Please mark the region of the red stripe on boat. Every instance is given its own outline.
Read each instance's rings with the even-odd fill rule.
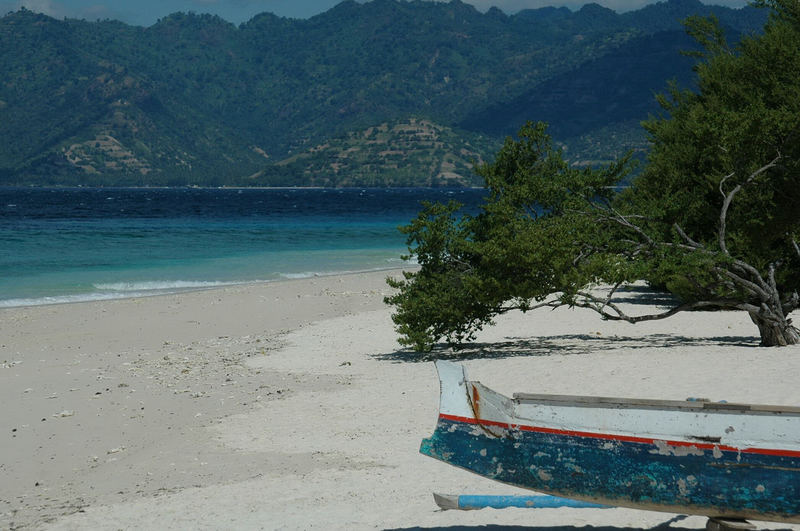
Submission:
[[[618,442],[626,442],[648,444],[653,444],[657,441],[662,441],[671,446],[686,447],[693,447],[705,450],[712,450],[716,448],[722,451],[727,451],[776,456],[800,458],[800,451],[790,450],[752,448],[738,448],[730,446],[710,443],[699,443],[684,441],[673,441],[661,439],[647,438],[623,435],[587,432],[506,423],[444,414],[440,414],[438,418],[469,424],[492,426],[523,431],[606,440]]]

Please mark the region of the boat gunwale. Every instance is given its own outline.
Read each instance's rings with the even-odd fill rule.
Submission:
[[[514,393],[512,399],[515,404],[534,404],[539,403],[543,405],[554,406],[630,409],[686,410],[695,411],[712,411],[722,413],[736,413],[773,414],[793,416],[800,416],[800,407],[796,406],[769,405],[740,403],[712,402],[703,399],[682,401],[678,400],[644,399],[594,396],[545,394]],[[480,383],[472,380],[473,385]]]

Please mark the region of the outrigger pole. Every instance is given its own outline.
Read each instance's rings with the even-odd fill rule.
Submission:
[[[455,495],[432,493],[437,505],[444,510],[473,510],[487,508],[503,509],[512,507],[529,508],[557,508],[561,507],[580,508],[610,508],[610,506],[547,495]]]

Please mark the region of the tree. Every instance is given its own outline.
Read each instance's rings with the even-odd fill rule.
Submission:
[[[644,125],[653,142],[648,165],[622,200],[630,211],[645,211],[660,224],[659,239],[666,240],[670,230],[681,236],[677,242],[688,247],[692,253],[714,257],[714,265],[702,283],[692,274],[663,267],[647,278],[692,302],[723,299],[721,307],[748,311],[760,331],[763,345],[796,344],[800,339],[788,316],[797,307],[800,284],[800,250],[797,243],[800,232],[800,4],[792,0],[763,0],[760,5],[774,9],[762,35],[744,38],[733,51],[715,20],[692,17],[687,22],[688,31],[705,47],[697,69],[699,90],[695,93],[671,87],[670,96],[659,99],[668,116],[649,120]]]
[[[576,169],[563,160],[562,152],[553,148],[544,124],[529,124],[520,129],[518,141],[507,139],[493,163],[480,166],[476,169],[483,178],[489,195],[477,216],[460,215],[458,202],[428,205],[411,224],[400,229],[406,234],[411,256],[415,256],[421,267],[418,271],[404,273],[403,280],[388,280],[399,291],[385,300],[398,308],[393,318],[401,335],[401,342],[426,351],[442,336],[452,343],[467,341],[496,315],[515,309],[526,311],[544,305],[570,304],[585,286],[604,280],[597,275],[612,268],[611,255],[594,252],[590,248],[615,247],[612,233],[602,230],[585,212],[609,203],[616,193],[615,186],[628,172],[630,162],[626,159],[601,169]],[[618,282],[635,278],[620,271]]]
[[[669,95],[658,98],[666,114],[644,123],[653,144],[646,167],[626,190],[615,187],[631,168],[627,158],[600,169],[571,168],[551,143],[543,124],[526,124],[516,141],[508,139],[494,161],[477,169],[485,181],[488,196],[478,216],[461,216],[458,204],[429,205],[403,230],[421,269],[389,283],[399,291],[385,300],[397,308],[393,317],[403,343],[425,350],[443,337],[454,344],[469,340],[495,316],[514,309],[526,311],[541,307],[573,306],[594,309],[602,318],[632,322],[661,319],[692,309],[746,310],[758,328],[763,346],[798,344],[800,337],[789,316],[800,304],[800,76],[800,6],[795,0],[763,0],[773,11],[762,36],[745,38],[732,50],[714,19],[691,18],[686,26],[705,49],[697,66],[698,92],[670,88]],[[676,294],[680,301],[663,313],[630,316],[612,300],[620,285],[641,279]],[[612,287],[601,296],[594,288],[601,284]]]

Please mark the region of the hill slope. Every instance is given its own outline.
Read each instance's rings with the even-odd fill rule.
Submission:
[[[349,0],[309,20],[291,20],[264,13],[237,27],[215,16],[176,13],[145,29],[116,22],[59,21],[21,9],[0,20],[0,183],[69,184],[306,184],[323,182],[332,186],[356,182],[399,183],[470,182],[468,163],[449,161],[455,171],[430,169],[448,167],[444,157],[465,150],[475,159],[490,157],[504,135],[513,132],[523,119],[550,121],[556,139],[564,142],[575,161],[603,159],[625,148],[644,149],[644,141],[635,124],[655,108],[651,94],[664,88],[666,78],[691,79],[691,63],[677,53],[689,43],[680,30],[680,20],[693,13],[714,13],[737,34],[757,31],[763,24],[767,13],[750,7],[737,10],[705,6],[693,0],[673,0],[621,15],[591,3],[577,12],[551,8],[524,11],[510,17],[495,9],[484,14],[456,0],[449,3],[414,1],[374,0],[363,5]],[[385,125],[392,135],[397,124],[411,124],[413,119],[435,130],[441,146],[424,156],[417,150],[398,163],[394,149],[380,150],[361,161],[342,155],[353,147],[348,140]],[[375,170],[383,177],[371,179],[366,174]]]

